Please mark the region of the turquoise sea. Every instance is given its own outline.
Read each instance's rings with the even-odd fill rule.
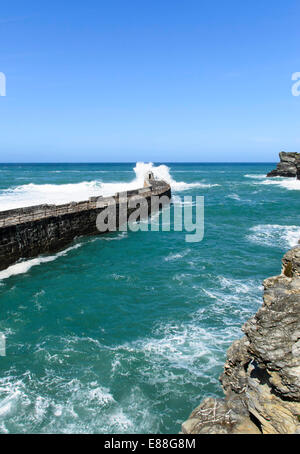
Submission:
[[[242,336],[241,325],[258,310],[261,300],[263,278],[280,273],[282,255],[300,239],[299,182],[292,179],[266,179],[265,175],[275,164],[173,164],[149,166],[130,164],[88,164],[0,165],[0,210],[41,203],[62,203],[73,200],[83,200],[92,195],[114,193],[118,190],[140,185],[145,168],[152,168],[171,183],[174,203],[180,203],[184,195],[205,196],[205,232],[203,242],[185,243],[185,232],[141,232],[115,233],[105,236],[78,238],[65,250],[53,255],[25,261],[0,273],[0,331],[6,334],[7,356],[0,358],[0,433],[179,433],[181,424],[204,396],[223,396],[218,379],[222,369],[227,349],[233,340]]]

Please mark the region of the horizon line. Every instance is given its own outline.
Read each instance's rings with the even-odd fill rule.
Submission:
[[[150,163],[151,162],[155,164],[275,164],[279,161],[157,161],[151,160],[149,161],[84,161],[71,161],[59,162],[55,161],[51,162],[40,162],[36,161],[20,162],[0,162],[0,165],[29,165],[31,164],[46,165],[61,164],[59,165],[72,164],[96,164],[94,165],[103,164],[135,164],[138,162]]]

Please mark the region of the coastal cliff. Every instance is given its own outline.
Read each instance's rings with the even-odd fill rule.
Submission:
[[[243,327],[244,337],[232,344],[227,353],[227,359],[220,379],[225,395],[224,399],[207,398],[194,410],[187,421],[182,424],[182,432],[186,434],[199,434],[208,433],[219,434],[240,433],[261,434],[289,434],[300,433],[300,245],[285,253],[282,262],[282,273],[278,276],[268,278],[263,282],[264,288],[263,304],[254,317],[247,321]]]
[[[297,177],[297,179],[300,179],[300,153],[296,153],[279,152],[280,161],[277,165],[277,168],[268,173],[266,177],[275,177],[279,176],[284,177]]]

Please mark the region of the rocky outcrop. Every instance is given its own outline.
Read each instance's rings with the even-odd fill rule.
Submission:
[[[277,168],[268,173],[266,177],[275,177],[279,176],[284,177],[291,177],[300,179],[300,153],[294,153],[279,152],[280,162],[281,163],[277,164]]]
[[[226,398],[220,400],[212,398],[205,399],[193,412],[190,417],[182,426],[182,432],[186,434],[215,433],[240,433],[289,434],[300,433],[300,245],[285,254],[282,261],[283,265],[282,272],[279,276],[269,278],[264,281],[264,289],[263,304],[254,317],[247,321],[243,328],[245,335],[242,339],[235,341],[228,350],[224,371],[220,378]]]

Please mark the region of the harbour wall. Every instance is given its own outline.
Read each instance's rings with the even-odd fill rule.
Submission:
[[[93,197],[86,201],[80,202],[73,202],[62,205],[39,205],[0,212],[0,271],[22,259],[35,257],[41,254],[57,251],[63,248],[75,238],[81,236],[108,233],[99,231],[96,224],[97,216],[111,204],[115,204],[116,210],[116,222],[118,226],[120,208],[123,203],[127,204],[127,219],[136,208],[128,208],[129,201],[138,206],[139,201],[146,200],[148,205],[148,214],[151,215],[151,196],[166,196],[171,199],[171,188],[166,182],[154,180],[149,186],[127,192],[127,202],[122,198],[122,194],[118,193],[111,197]]]

